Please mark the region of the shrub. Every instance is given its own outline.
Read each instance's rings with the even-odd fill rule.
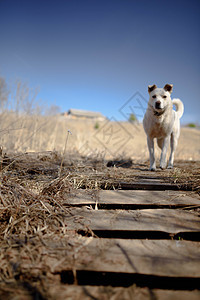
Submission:
[[[99,129],[99,123],[97,121],[94,126],[94,127],[96,130]]]
[[[129,122],[133,122],[137,121],[137,118],[136,117],[132,112],[129,117]]]
[[[196,124],[194,123],[189,123],[187,126],[191,128],[195,128],[196,126]]]

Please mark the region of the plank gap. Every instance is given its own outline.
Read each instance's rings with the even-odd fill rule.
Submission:
[[[74,271],[70,270],[64,270],[59,273],[60,277],[61,283],[66,284],[88,285],[95,286],[99,286],[128,287],[135,284],[139,287],[147,287],[152,289],[154,288],[158,289],[177,290],[192,290],[196,289],[200,290],[199,281],[200,283],[200,278],[174,277],[161,276],[138,274],[126,273],[104,272],[92,271],[78,270]]]
[[[185,183],[177,184],[161,182],[144,182],[140,181],[142,182],[114,182],[112,183],[104,182],[100,185],[100,189],[103,190],[148,190],[163,191],[168,190],[181,191],[193,191],[195,190],[192,186]],[[79,189],[81,190],[88,189],[88,186],[87,186],[83,184]]]
[[[98,210],[132,210],[147,209],[145,210],[152,209],[180,209],[189,210],[194,209],[200,207],[200,203],[199,206],[195,205],[181,204],[112,204],[102,203],[104,204],[98,203],[97,204],[91,203],[82,203],[72,204],[64,203],[64,206],[73,207],[90,207],[90,208],[95,210],[97,206]]]
[[[175,234],[159,231],[131,231],[125,230],[127,231],[117,230],[92,230],[94,231],[88,230],[78,230],[77,233],[85,237],[89,237],[92,236],[98,238],[104,238],[109,239],[113,238],[120,239],[127,239],[156,240],[180,240],[178,241],[184,240],[198,242],[200,242],[200,232],[182,232]]]

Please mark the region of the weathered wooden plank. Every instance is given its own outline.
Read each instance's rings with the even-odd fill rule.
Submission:
[[[138,231],[156,231],[167,232],[172,234],[176,234],[180,232],[200,232],[200,220],[197,214],[188,211],[182,210],[160,209],[138,210],[131,210],[127,211],[121,210],[92,210],[77,208],[75,209],[71,209],[71,213],[76,216],[75,221],[67,224],[68,228],[72,228],[77,230],[89,227],[92,230],[103,230]],[[66,220],[67,223],[67,217]]]
[[[90,237],[91,238],[82,238],[82,248],[80,245],[75,252],[75,259],[70,263],[67,259],[56,265],[53,271],[55,272],[61,272],[65,270],[69,270],[73,267],[74,270],[102,272],[126,273],[146,275],[170,277],[193,278],[200,278],[200,243],[185,241],[157,240],[159,241],[145,240],[133,240],[111,239],[98,239]]]
[[[150,180],[142,180],[138,181],[137,183],[137,181],[130,183],[125,182],[121,182],[120,185],[122,189],[136,189],[155,190],[179,190],[179,186],[176,184],[163,183],[158,181]]]
[[[93,205],[100,206],[111,207],[115,205],[129,205],[129,207],[142,206],[150,207],[154,206],[165,207],[167,206],[172,207],[189,207],[196,206],[200,205],[200,199],[198,195],[192,197],[188,192],[172,191],[157,191],[135,190],[120,190],[114,191],[112,190],[96,191],[88,193],[88,192],[79,190],[73,195],[69,195],[67,200],[63,204],[69,204],[74,206],[79,205]]]
[[[200,291],[196,290],[192,291],[185,291],[177,290],[179,291],[168,290],[143,288],[133,285],[127,288],[122,287],[102,286],[93,286],[85,285],[83,286],[63,284],[59,282],[58,278],[53,278],[55,282],[48,282],[47,290],[41,294],[46,296],[45,299],[51,299],[58,300],[62,299],[73,300],[77,300],[81,299],[86,300],[96,299],[113,300],[128,300],[132,299],[137,300],[148,300],[152,299],[159,300],[200,300]],[[27,290],[26,286],[10,283],[6,285],[1,283],[0,284],[0,299],[3,300],[12,299],[29,300],[33,299],[32,291]],[[59,275],[54,275],[54,277],[59,277]],[[35,300],[40,297],[35,296]]]
[[[150,178],[148,175],[146,179],[145,177],[140,176],[140,178],[137,178],[131,182],[129,180],[128,182],[124,181],[114,182],[113,186],[116,188],[119,188],[127,190],[136,190],[140,189],[151,190],[180,190],[191,191],[193,190],[191,184],[186,183],[188,182],[177,183],[173,183],[164,181],[163,178]],[[104,184],[101,188],[106,189],[105,185]]]
[[[133,204],[146,205],[144,204],[151,205],[153,204],[158,205],[176,205],[174,206],[183,205],[200,205],[200,198],[188,196],[188,193],[184,192],[176,191],[160,191],[132,190],[119,190],[117,191],[100,191],[99,198],[100,202],[105,203],[115,203],[115,201],[119,204]]]
[[[148,300],[152,299],[161,300],[200,300],[200,292],[196,290],[194,291],[179,291],[155,289],[151,290],[148,288],[140,288],[134,285],[128,288],[116,287],[110,287],[112,286],[106,287],[88,286],[66,285],[54,285],[49,286],[49,293],[53,299],[85,299],[83,300],[100,299],[108,300],[110,299],[117,300],[119,299],[128,300],[132,299],[137,300]]]

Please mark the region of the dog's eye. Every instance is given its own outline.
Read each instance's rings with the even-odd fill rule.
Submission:
[[[163,95],[163,98],[167,98],[167,96],[165,95]]]
[[[155,99],[156,97],[156,95],[154,95],[151,97]]]

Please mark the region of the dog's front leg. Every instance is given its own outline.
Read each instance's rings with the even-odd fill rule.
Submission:
[[[171,152],[168,165],[168,169],[172,169],[173,167],[174,157],[174,153],[176,149],[178,141],[178,139],[177,134],[176,136],[173,132],[171,135],[171,141],[170,139],[171,147]]]
[[[148,137],[147,140],[148,147],[149,151],[150,161],[150,169],[151,171],[155,171],[156,169],[156,165],[154,151],[154,140],[152,138]]]
[[[160,168],[162,169],[166,168],[166,163],[167,165],[166,159],[167,151],[168,149],[170,136],[168,136],[164,138],[163,141],[161,156],[160,161]]]

